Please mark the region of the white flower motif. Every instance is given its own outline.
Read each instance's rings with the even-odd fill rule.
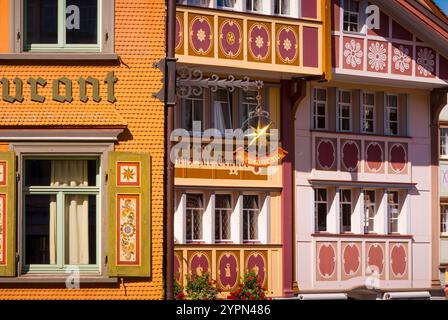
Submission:
[[[376,70],[374,71],[379,71],[384,69],[386,65],[386,60],[387,58],[386,53],[387,51],[384,45],[385,44],[380,44],[379,42],[375,42],[370,45],[368,55],[370,68]]]
[[[346,59],[346,63],[350,65],[354,68],[362,63],[363,52],[362,52],[360,43],[355,41],[356,40],[350,40],[352,41],[346,43],[345,45],[344,56]]]
[[[289,51],[291,49],[292,45],[291,41],[287,38],[286,38],[283,43],[283,46],[286,51]]]
[[[435,60],[435,56],[432,50],[427,48],[423,48],[419,50],[418,55],[417,62],[418,66],[418,70],[420,74],[426,76],[430,75],[434,72]]]
[[[258,35],[255,41],[256,45],[260,50],[263,47],[264,43],[263,37],[259,36]]]
[[[400,71],[402,73],[410,69],[411,57],[410,59],[409,53],[409,49],[400,45],[399,48],[395,48],[394,51],[393,61],[395,65],[394,64],[395,69]]]
[[[202,42],[205,40],[206,36],[206,35],[203,29],[202,28],[198,30],[197,33],[197,39]]]

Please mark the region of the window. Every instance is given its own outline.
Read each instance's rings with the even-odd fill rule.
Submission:
[[[327,189],[318,188],[320,189],[314,189],[315,205],[314,203],[315,215],[315,231],[318,232],[323,232],[327,231],[327,216],[328,210],[327,193]]]
[[[181,111],[181,118],[182,128],[190,132],[193,132],[193,122],[198,121],[201,123],[199,128],[202,132],[203,128],[203,122],[204,118],[203,114],[204,102],[202,95],[198,97],[193,96],[186,98],[182,99],[180,103]]]
[[[223,134],[225,133],[225,129],[233,129],[232,121],[233,117],[232,116],[232,95],[230,91],[226,90],[219,90],[214,93],[213,106],[213,128],[217,129]]]
[[[352,193],[350,189],[341,189],[339,193],[340,193],[340,209],[341,227],[341,231],[344,232],[351,232],[351,225],[352,203]]]
[[[240,124],[243,129],[247,129],[247,123],[246,123],[249,118],[250,113],[256,111],[256,109],[258,105],[257,97],[259,92],[255,91],[247,91],[241,90],[241,124]]]
[[[215,241],[229,241],[231,238],[231,217],[233,209],[232,208],[232,196],[229,194],[217,194],[215,197]]]
[[[352,98],[351,91],[338,90],[338,97],[337,122],[338,130],[342,132],[351,132],[351,104]]]
[[[33,51],[61,50],[70,51],[90,51],[94,52],[100,50],[99,35],[100,26],[101,0],[24,0],[24,50]]]
[[[448,204],[442,204],[441,207],[441,234],[445,236],[448,236]]]
[[[399,192],[397,191],[390,191],[389,190],[387,200],[388,198],[388,209],[389,229],[389,233],[398,233],[398,225],[400,212],[399,203]]]
[[[258,218],[260,210],[259,205],[259,196],[255,195],[244,195],[243,198],[243,241],[254,241],[258,240]]]
[[[290,1],[288,0],[274,0],[274,14],[279,15],[290,15]]]
[[[236,4],[236,0],[217,0],[217,7],[224,8],[234,8]]]
[[[387,136],[388,135],[398,135],[399,131],[398,118],[398,96],[394,95],[387,95],[385,96],[386,102],[386,106],[385,110],[386,114],[385,118],[386,122],[386,126],[385,127]]]
[[[246,0],[246,11],[253,12],[257,12],[257,13],[262,11],[263,10],[262,3],[264,1],[260,0]]]
[[[176,3],[178,4],[189,5],[205,7],[209,7],[210,1],[211,0],[177,0]]]
[[[327,107],[326,109],[327,97],[327,90],[322,88],[314,88],[313,91],[313,129],[320,130],[326,130],[326,113]]]
[[[23,214],[24,272],[64,271],[65,267],[75,265],[84,271],[98,271],[99,253],[99,211],[98,207],[99,195],[99,170],[98,159],[78,158],[46,158],[24,159]]]
[[[375,228],[374,222],[375,218],[376,210],[376,194],[374,190],[365,190],[364,193],[364,233],[368,234],[374,232]]]
[[[202,227],[202,221],[204,209],[203,194],[186,194],[186,237],[187,241],[198,241],[202,240],[203,236]]]
[[[373,93],[363,93],[363,97],[362,112],[361,116],[362,118],[362,129],[363,133],[375,133],[375,94]]]
[[[441,128],[440,131],[440,155],[443,156],[448,156],[448,128]]]
[[[356,0],[345,0],[343,26],[343,30],[349,32],[360,32],[359,20],[360,12],[360,3]]]

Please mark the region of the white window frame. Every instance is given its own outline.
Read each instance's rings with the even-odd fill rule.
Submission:
[[[368,234],[375,233],[376,228],[375,223],[375,217],[377,213],[377,209],[378,209],[376,204],[377,200],[377,191],[374,189],[364,189],[363,191],[364,195],[364,199],[363,218],[363,229],[365,234]],[[373,192],[374,196],[374,201],[369,203],[369,207],[366,203],[366,193],[368,192]],[[368,207],[372,208],[373,206],[373,216],[370,216],[368,209]],[[372,230],[369,230],[369,228],[372,224],[373,226]]]
[[[188,131],[184,126],[183,111],[185,101],[189,100],[194,101],[202,101],[202,116],[201,127],[201,131],[202,133],[205,129],[205,109],[206,105],[205,94],[203,91],[202,96],[198,97],[196,96],[192,96],[184,98],[179,99],[179,116],[180,122],[178,126],[180,128]],[[193,107],[192,114],[192,119],[194,119],[194,109]],[[193,130],[193,121],[191,124]],[[189,131],[191,135],[193,131]]]
[[[242,11],[243,0],[222,0],[224,4],[227,1],[234,1],[234,3],[233,7],[229,6],[221,5],[218,4],[218,0],[214,0],[215,2],[215,6],[217,9],[235,11]]]
[[[327,221],[329,210],[329,192],[328,188],[320,187],[315,187],[314,189],[313,187],[314,195],[314,209],[315,225],[314,230],[316,233],[323,232],[327,232],[328,230],[328,225]],[[319,204],[325,204],[326,208],[325,226],[325,230],[319,230],[319,222],[318,224],[319,219],[319,215],[318,208]],[[325,190],[326,194],[326,197],[325,201],[320,201],[317,196],[319,191],[320,190]]]
[[[400,202],[401,198],[400,191],[398,190],[387,190],[387,210],[388,230],[388,234],[400,234],[400,226],[401,206]],[[389,201],[389,195],[392,193],[397,193],[397,197],[398,201],[399,202],[390,204]],[[391,208],[393,209],[397,209],[398,213],[396,217],[392,216]],[[392,231],[392,226],[394,222],[396,222],[397,230],[398,231]]]
[[[312,128],[315,130],[327,130],[328,128],[328,92],[327,88],[317,87],[313,87],[312,90]],[[320,118],[323,116],[317,115],[317,104],[324,104],[325,106],[325,112],[324,116],[325,120],[325,127],[323,128],[317,128],[318,118]],[[321,90],[325,91],[325,95],[326,99],[325,101],[317,99],[317,90]]]
[[[337,98],[336,121],[337,131],[342,132],[352,132],[353,126],[353,120],[352,122],[353,114],[353,96],[351,91],[349,90],[338,89],[337,91],[336,100]],[[342,93],[344,93],[345,92],[350,94],[350,103],[342,102],[341,101]],[[344,107],[348,107],[349,109],[349,117],[347,118],[341,116],[341,108]],[[342,120],[345,120],[343,119],[348,119],[349,121],[349,129],[342,129]]]
[[[203,192],[185,192],[186,196],[185,209],[185,229],[186,241],[187,243],[202,242],[204,241],[204,225],[203,221],[204,217],[204,214],[207,208],[206,200],[206,194]],[[192,224],[192,230],[191,239],[188,238],[187,227],[188,220],[187,218],[189,213],[188,210],[202,210],[201,217],[201,238],[199,239],[194,239],[194,220],[193,218],[191,222]],[[189,208],[188,205],[188,195],[202,195],[203,207],[201,208]],[[194,219],[194,214],[193,217]]]
[[[233,194],[229,192],[230,193],[226,193],[222,192],[224,193],[215,193],[215,198],[214,196],[215,203],[214,207],[213,205],[215,211],[214,216],[215,221],[214,222],[215,226],[218,218],[222,213],[224,211],[230,211],[229,226],[230,230],[229,231],[229,238],[226,239],[222,238],[222,219],[218,219],[220,220],[219,225],[219,230],[215,229],[214,241],[219,242],[232,242],[232,215],[234,214],[234,210],[233,203],[234,203]],[[216,205],[216,197],[221,195],[228,196],[230,196],[230,208],[217,208]],[[219,237],[216,236],[219,234]]]
[[[376,132],[376,95],[374,92],[364,91],[362,92],[361,101],[361,129],[362,133],[369,134],[375,134]],[[366,114],[366,109],[372,109],[373,113],[373,119],[367,121],[372,121],[373,123],[373,131],[371,132],[365,130]],[[365,95],[372,95],[373,97],[373,105],[370,105],[366,103]]]
[[[292,17],[297,18],[301,17],[301,5],[301,1],[295,0],[289,0],[289,14],[282,14],[281,11],[282,11],[281,0],[271,0],[270,8],[271,10],[270,14],[274,16],[287,17]],[[279,13],[275,13],[275,7],[276,1],[279,1]]]
[[[262,198],[260,194],[258,193],[244,193],[243,195],[242,212],[242,237],[241,237],[244,243],[257,242],[261,241],[260,240],[260,224],[259,226],[260,221],[259,220],[262,208]],[[250,239],[250,221],[247,222],[249,222],[247,226],[247,234],[249,239],[245,239],[244,236],[244,217],[248,212],[245,211],[259,211],[256,215],[256,226],[257,238],[255,239]],[[244,196],[256,196],[258,199],[258,209],[245,209],[244,206]]]
[[[354,206],[354,201],[353,197],[354,193],[352,189],[348,188],[340,188],[339,191],[339,201],[340,221],[340,232],[343,233],[351,233],[353,230],[353,225],[351,220],[352,218]],[[350,205],[350,230],[346,230],[344,229],[343,220],[343,205]],[[349,191],[350,193],[350,202],[344,202],[343,199],[343,195],[344,191]]]
[[[392,136],[399,136],[400,134],[400,123],[399,102],[399,96],[396,94],[392,94],[386,93],[384,96],[384,127],[385,135]],[[397,133],[393,134],[390,129],[390,123],[392,123],[389,119],[389,114],[390,110],[392,110],[396,108],[397,120],[392,122],[396,122],[397,126]],[[395,97],[397,102],[397,103],[396,107],[390,106],[388,102],[388,97]]]
[[[344,33],[353,34],[361,34],[365,33],[364,22],[365,18],[364,9],[366,5],[364,0],[342,0],[343,4],[341,10],[341,29]],[[353,31],[345,30],[344,26],[345,22],[345,15],[346,11],[349,15],[357,15],[358,17],[358,26],[357,31]],[[359,11],[357,12],[351,11],[348,9],[351,2],[357,2]]]
[[[444,202],[442,202],[440,206],[440,210],[441,226],[441,236],[448,237],[448,203]]]
[[[244,10],[246,12],[254,13],[259,14],[265,14],[266,12],[266,4],[269,3],[265,0],[243,0]],[[261,6],[260,9],[261,10],[253,10],[255,1],[259,1]],[[250,1],[251,3],[251,7],[248,7],[247,5],[247,1]]]
[[[440,129],[440,157],[444,159],[448,159],[448,127],[441,126]],[[443,134],[443,132],[446,132],[446,135]]]

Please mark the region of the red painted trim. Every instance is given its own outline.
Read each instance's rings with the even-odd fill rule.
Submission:
[[[281,135],[282,147],[288,151],[288,155],[283,159],[282,166],[282,184],[283,188],[281,194],[281,215],[283,254],[283,295],[289,297],[293,295],[293,265],[294,261],[293,244],[293,232],[294,226],[293,221],[293,176],[294,172],[293,168],[294,142],[294,115],[292,114],[291,91],[291,81],[282,79],[281,84]]]
[[[2,194],[1,193],[0,198],[3,203],[3,233],[2,237],[3,237],[2,249],[3,251],[2,256],[2,260],[0,260],[0,265],[6,265],[7,246],[6,245],[7,228],[6,221],[7,212],[6,201],[6,194]],[[6,176],[6,172],[5,170],[5,174]]]
[[[117,236],[117,258],[116,256],[117,265],[136,266],[140,266],[140,195],[117,194]],[[120,200],[122,198],[134,198],[137,200],[136,203],[136,261],[134,262],[120,261],[120,241],[121,243],[120,230]]]

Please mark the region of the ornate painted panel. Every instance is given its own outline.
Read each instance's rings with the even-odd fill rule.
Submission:
[[[262,283],[263,287],[268,285],[267,280],[268,277],[267,272],[267,251],[256,250],[258,251],[245,251],[245,266],[246,272],[254,272],[258,276],[258,280]]]
[[[341,170],[349,172],[358,172],[361,168],[360,164],[362,157],[361,142],[358,140],[351,140],[341,139]]]
[[[184,283],[183,282],[183,255],[182,251],[175,251],[174,254],[174,277],[176,281],[180,284]]]
[[[389,277],[393,280],[403,280],[409,278],[408,266],[409,260],[408,255],[409,257],[408,251],[409,252],[407,243],[403,244],[404,243],[389,243],[390,268]]]
[[[372,141],[365,141],[365,170],[368,173],[385,173],[385,161],[384,142]]]
[[[341,267],[342,273],[342,279],[347,280],[356,277],[362,276],[362,242],[353,242],[351,243],[342,243],[341,249],[342,251]]]
[[[375,242],[366,242],[365,267],[365,271],[367,276],[372,275],[383,281],[386,277],[386,256],[387,254],[385,248],[385,243]]]
[[[338,265],[337,260],[338,256],[337,247],[337,242],[316,242],[316,281],[336,281],[338,277]]]
[[[366,33],[343,32],[342,27],[343,12],[340,0],[333,0],[332,11],[332,50],[333,66],[336,74],[359,75],[381,78],[439,83],[444,83],[448,78],[448,61],[432,48],[426,45],[399,23],[383,12],[380,12],[380,24],[378,29],[368,29]]]
[[[140,162],[117,162],[117,186],[132,186],[139,187],[141,178],[140,169]]]
[[[188,252],[188,276],[191,277],[197,275],[201,276],[205,273],[211,274],[212,270],[212,266],[211,262],[212,254],[209,250],[205,251],[201,251],[192,251]]]
[[[322,32],[323,28],[321,22],[311,20],[283,19],[267,16],[258,16],[242,13],[204,10],[199,8],[188,8],[182,7],[177,9],[176,20],[176,55],[181,63],[193,63],[262,70],[276,72],[284,72],[292,74],[304,74],[317,75],[322,74],[324,65],[322,60],[324,48]],[[313,5],[307,4],[306,9],[310,18],[317,14]]]
[[[117,240],[117,265],[140,265],[140,195],[136,194],[137,195],[117,194],[117,233],[118,231]]]
[[[337,169],[337,139],[320,138],[316,138],[315,149],[316,147],[316,168],[319,170],[328,170],[333,171]]]
[[[389,168],[389,172],[392,172],[396,174],[407,174],[408,160],[408,155],[407,144],[397,143],[389,144],[389,151],[388,158]]]
[[[240,267],[239,269],[240,262],[239,255],[240,255],[238,251],[217,251],[216,255],[217,257],[217,267],[218,271],[217,276],[217,282],[219,287],[224,291],[231,291],[235,289],[239,283],[240,279]]]

